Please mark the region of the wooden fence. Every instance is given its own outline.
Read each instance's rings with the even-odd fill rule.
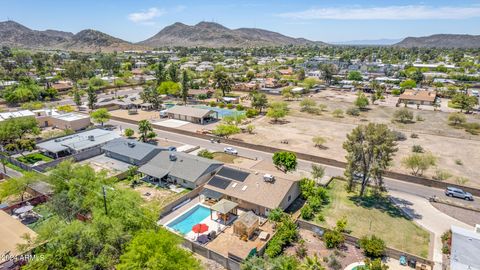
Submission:
[[[230,258],[223,256],[223,255],[209,249],[194,242],[185,239],[182,245],[187,248],[193,252],[202,256],[206,258],[214,261],[218,263],[224,267],[229,270],[240,270],[241,262],[239,262]]]

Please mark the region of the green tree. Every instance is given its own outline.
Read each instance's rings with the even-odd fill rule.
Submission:
[[[300,103],[301,111],[309,112],[310,113],[314,113],[318,111],[318,108],[316,107],[316,103],[314,99],[310,98],[304,98]]]
[[[456,104],[460,109],[461,111],[465,111],[467,113],[471,112],[473,109],[478,103],[478,98],[473,96],[470,96],[464,93],[457,93],[452,99],[452,103]]]
[[[305,79],[305,75],[306,77],[305,71],[302,67],[298,72],[297,80],[300,81],[306,80]]]
[[[366,236],[362,237],[359,241],[360,246],[363,250],[366,256],[372,258],[377,258],[382,256],[385,252],[386,246],[384,241],[380,238],[374,235],[369,236],[371,237]]]
[[[328,84],[330,84],[333,78],[333,74],[334,76],[337,72],[337,69],[335,65],[331,64],[321,64],[319,67],[320,70],[322,75],[323,80]]]
[[[129,138],[131,138],[134,134],[134,130],[131,128],[126,128],[124,131],[124,135]]]
[[[255,93],[251,95],[251,106],[259,111],[259,113],[261,113],[263,109],[267,107],[268,103],[268,101],[267,97],[265,93],[261,93],[255,92]]]
[[[0,183],[0,202],[10,196],[20,196],[20,201],[24,201],[24,197],[27,192],[28,188],[30,185],[39,181],[43,177],[37,173],[31,172],[25,172],[22,177],[15,178],[11,178],[4,182]]]
[[[177,236],[164,229],[160,229],[156,230],[147,230],[139,232],[135,236],[126,247],[125,253],[120,256],[120,263],[116,265],[115,269],[122,270],[140,269],[151,270],[159,269],[170,270],[175,270],[180,269],[191,270],[202,269],[198,260],[193,257],[188,251],[180,246],[182,240]]]
[[[217,136],[228,138],[232,135],[239,133],[240,133],[241,129],[237,126],[232,124],[218,124],[212,131],[212,133]]]
[[[87,90],[87,105],[90,110],[94,110],[95,109],[95,105],[98,100],[96,91],[93,87],[89,87]]]
[[[156,66],[155,71],[156,84],[157,88],[162,82],[166,81],[165,70],[165,68],[163,62],[159,62]]]
[[[222,95],[224,96],[231,91],[233,83],[233,79],[229,76],[223,68],[217,67],[214,71],[213,76],[214,82],[214,86],[222,91]]]
[[[275,152],[272,158],[273,162],[274,165],[280,169],[285,173],[296,170],[297,164],[297,158],[295,154],[291,152],[285,151],[278,151],[280,152]]]
[[[340,231],[333,229],[335,230],[330,230],[324,233],[323,238],[324,241],[327,248],[336,248],[343,244],[345,241],[345,237]]]
[[[143,142],[146,142],[149,136],[148,136],[150,132],[153,132],[153,129],[151,123],[147,120],[142,120],[138,122],[138,127],[139,133],[140,135],[139,140]]]
[[[273,119],[275,123],[279,121],[278,120],[285,117],[288,113],[288,107],[287,103],[283,102],[272,102],[267,110],[267,112],[266,116]]]
[[[286,100],[290,100],[294,95],[292,91],[293,87],[292,86],[288,86],[283,88],[281,93],[283,98]]]
[[[332,113],[333,116],[337,118],[343,118],[343,115],[344,113],[342,109],[335,109]]]
[[[4,146],[8,144],[15,144],[18,140],[22,140],[28,135],[36,135],[40,134],[40,129],[37,120],[33,117],[16,117],[18,118],[13,118],[2,121],[0,121],[0,145]]]
[[[181,86],[182,92],[181,94],[183,102],[186,106],[187,102],[188,95],[189,89],[189,79],[188,75],[187,70],[183,70],[182,77],[182,81]]]
[[[325,167],[324,167],[314,164],[311,165],[311,170],[312,178],[318,182],[325,174]]]
[[[357,97],[354,103],[360,110],[364,110],[369,104],[369,100],[368,99],[363,92],[360,92],[357,96]]]
[[[347,79],[349,80],[358,81],[362,81],[363,79],[361,73],[358,71],[350,71],[348,74],[348,75]]]
[[[324,137],[320,136],[316,136],[312,138],[312,142],[313,142],[315,147],[321,147],[326,143],[326,139]]]
[[[413,112],[406,108],[402,108],[395,111],[393,116],[395,120],[401,123],[409,123],[413,121],[414,116]]]
[[[179,81],[179,76],[178,67],[177,65],[172,63],[169,67],[168,70],[169,79],[174,82],[178,83]]]
[[[178,83],[171,81],[164,81],[166,82],[162,82],[160,86],[156,89],[159,93],[159,94],[175,96],[179,96],[181,93],[181,85]]]
[[[73,99],[74,103],[78,106],[81,106],[82,104],[82,99],[81,101],[82,96],[79,90],[78,89],[74,89],[73,94]]]
[[[411,170],[413,175],[423,175],[424,171],[428,170],[431,167],[436,165],[437,159],[433,154],[429,153],[413,153],[408,156],[402,159],[402,165],[407,168]]]
[[[411,89],[416,87],[417,85],[415,81],[416,80],[408,79],[400,83],[400,87],[403,89]]]
[[[96,123],[100,123],[102,127],[104,124],[104,123],[109,121],[111,117],[111,115],[108,111],[107,109],[103,108],[99,109],[98,109],[90,113],[90,115],[92,119],[92,121]]]
[[[360,196],[363,196],[366,188],[369,184],[372,178],[377,187],[383,187],[383,175],[385,170],[390,166],[394,153],[398,150],[394,141],[393,133],[389,130],[387,125],[381,124],[370,123],[367,125],[361,125],[353,129],[351,133],[347,135],[347,140],[343,143],[343,147],[347,152],[346,161],[347,159],[347,166],[345,171],[345,175],[348,180],[348,189],[352,191],[356,183],[355,178],[359,178],[361,185]]]
[[[389,266],[385,264],[383,264],[382,260],[379,258],[372,260],[370,258],[366,258],[364,262],[365,264],[366,265],[362,268],[359,269],[364,270],[388,270],[389,268]]]
[[[301,270],[325,270],[325,267],[322,266],[321,262],[316,253],[312,256],[307,256],[304,260],[300,267]]]
[[[162,102],[162,101],[160,93],[156,88],[149,86],[150,87],[145,87],[141,93],[140,92],[140,96],[144,103],[151,103],[154,109],[159,109]]]

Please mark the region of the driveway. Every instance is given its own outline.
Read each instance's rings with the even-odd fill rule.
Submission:
[[[443,213],[431,205],[427,199],[411,194],[390,190],[389,193],[393,201],[407,214],[418,224],[432,233],[434,238],[433,245],[433,260],[435,263],[434,269],[442,270],[442,246],[441,237],[443,233],[450,229],[452,225],[468,229],[473,230],[473,227],[457,220]]]

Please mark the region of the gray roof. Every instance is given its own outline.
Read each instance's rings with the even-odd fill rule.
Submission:
[[[108,143],[101,148],[105,151],[132,158],[136,160],[142,161],[145,159],[152,158],[158,153],[163,150],[168,150],[165,148],[160,148],[154,145],[137,141],[130,139],[118,138],[108,142]]]
[[[238,206],[238,204],[234,202],[225,199],[221,199],[220,201],[211,207],[211,209],[220,213],[224,214],[228,213],[232,210]]]
[[[223,163],[216,161],[181,152],[169,151],[162,151],[144,165],[139,168],[139,172],[158,178],[161,178],[167,175],[182,179],[194,183],[202,176],[213,171],[224,164]],[[172,155],[177,158],[173,161],[170,157]]]
[[[107,142],[120,137],[117,133],[111,131],[99,129],[94,129],[83,132],[77,133],[54,139],[44,142],[37,144],[37,147],[44,150],[55,153],[70,149],[78,151],[104,144]]]
[[[205,117],[213,113],[215,113],[215,111],[206,109],[192,107],[184,106],[175,106],[166,110],[167,113],[183,115],[192,117],[201,118]]]
[[[452,226],[452,240],[451,255],[450,259],[451,263],[451,269],[459,270],[476,269],[480,269],[480,260],[477,258],[480,253],[480,234],[472,230],[468,230],[460,227]]]

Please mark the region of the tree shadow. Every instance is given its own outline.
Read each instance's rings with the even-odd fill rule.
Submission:
[[[404,218],[410,220],[413,218],[421,218],[421,216],[415,213],[411,207],[412,203],[398,198],[394,198],[396,202],[398,202],[403,206],[399,207],[390,200],[388,196],[373,194],[361,197],[357,195],[351,196],[349,198],[355,205],[361,207],[369,209],[376,209],[381,211],[387,214],[392,217],[399,218]],[[402,209],[408,212],[408,216]]]
[[[284,119],[280,119],[276,121],[272,120],[268,122],[270,122],[270,124],[277,125],[284,125],[290,123],[290,121]]]

